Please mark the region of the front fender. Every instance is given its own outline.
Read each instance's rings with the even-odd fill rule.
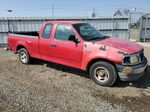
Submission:
[[[120,64],[122,63],[122,59],[123,55],[118,53],[116,49],[107,47],[107,48],[106,50],[102,50],[95,48],[97,49],[92,49],[88,50],[91,52],[86,52],[84,49],[82,64],[81,68],[82,70],[86,70],[86,69],[90,62],[97,59],[106,60],[113,63]]]

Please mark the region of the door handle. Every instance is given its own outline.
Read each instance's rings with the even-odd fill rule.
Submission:
[[[56,47],[56,44],[51,44],[52,47]]]

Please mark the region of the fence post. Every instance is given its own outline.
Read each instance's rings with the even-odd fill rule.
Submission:
[[[139,34],[140,32],[138,41],[140,42],[142,38],[142,34],[143,30],[142,32],[143,28],[143,14],[142,14],[140,22],[140,30]]]
[[[112,32],[112,38],[114,35],[114,27],[115,17],[114,15],[112,19],[113,21]]]
[[[144,36],[144,40],[143,40],[145,43],[146,39],[147,27],[146,23],[148,23],[148,17],[149,16],[145,15],[145,21],[144,25],[145,27]]]
[[[128,21],[128,41],[130,39],[131,33],[131,13],[132,15],[131,11],[129,14]]]
[[[7,18],[8,28],[8,33],[10,33],[10,29],[9,18]]]

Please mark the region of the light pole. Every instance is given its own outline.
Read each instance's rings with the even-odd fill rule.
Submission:
[[[10,29],[9,18],[7,17],[8,29],[8,33],[10,33]],[[7,13],[11,14],[12,12],[12,10],[7,10]]]

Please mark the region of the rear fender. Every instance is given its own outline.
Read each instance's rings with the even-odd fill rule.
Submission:
[[[19,49],[23,48],[27,49],[28,53],[29,52],[27,46],[26,48],[26,43],[22,41],[18,41],[17,45],[16,46],[15,52],[18,52]]]

